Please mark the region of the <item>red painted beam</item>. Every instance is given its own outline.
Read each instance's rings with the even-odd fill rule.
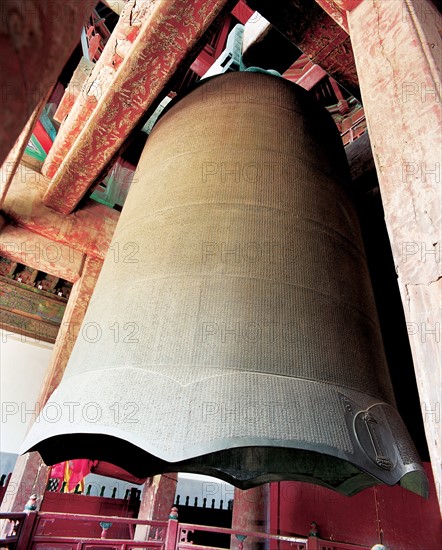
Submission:
[[[347,15],[347,11],[351,11],[359,5],[363,0],[315,0],[333,20],[337,23],[349,34],[348,20]]]
[[[94,181],[123,143],[140,118],[164,89],[173,74],[188,55],[227,2],[227,0],[161,0],[156,2],[152,12],[144,21],[138,37],[129,56],[125,57],[110,86],[105,89],[96,107],[54,177],[43,199],[46,205],[60,212],[67,213],[72,212]]]
[[[279,3],[254,0],[253,6],[273,25],[303,52],[315,64],[320,66],[332,77],[357,98],[359,95],[359,85],[350,38],[344,28],[339,24],[316,2],[309,3],[293,2],[289,0],[283,0]],[[325,1],[320,0],[325,6]],[[331,6],[331,0],[327,1]]]
[[[315,65],[308,58],[301,70],[296,67],[298,61],[293,64],[282,76],[287,79],[299,85],[305,89],[310,90],[324,78],[328,75],[319,65]]]
[[[116,26],[99,59],[86,79],[81,82],[80,89],[75,90],[76,96],[58,133],[51,150],[42,168],[42,173],[51,179],[56,173],[64,159],[70,150],[103,96],[106,90],[112,87],[116,73],[121,66],[125,58],[131,54],[133,44],[141,31],[143,23],[149,16],[153,5],[149,2],[138,2],[134,0],[128,0]],[[65,92],[70,95],[70,86]],[[76,77],[77,69],[73,76],[73,81]]]
[[[33,133],[42,147],[47,154],[52,146],[53,142],[40,121],[39,119],[35,126]]]
[[[324,78],[328,74],[318,65],[313,64],[298,81],[297,83],[305,89],[310,90]]]
[[[84,258],[84,254],[80,251],[75,250],[63,244],[54,242],[44,237],[30,231],[24,228],[11,225],[3,226],[0,236],[0,255],[15,262],[23,264],[32,268],[55,276],[71,282],[77,281],[80,277],[83,268]]]
[[[79,41],[82,25],[96,4],[96,0],[2,0],[1,8],[0,29],[1,40],[0,45],[0,86],[2,93],[2,123],[0,129],[0,164],[5,159],[40,100],[55,83],[66,61]]]
[[[246,4],[243,0],[240,0],[237,5],[233,8],[232,12],[231,12],[233,16],[243,24],[245,24],[255,12],[249,7]]]
[[[22,164],[20,164],[2,206],[2,211],[18,225],[51,241],[56,248],[56,243],[63,245],[97,259],[103,260],[108,250],[119,216],[119,212],[89,199],[79,211],[71,216],[66,216],[52,210],[42,204],[42,198],[48,185],[47,178]],[[115,253],[119,254],[119,248]]]
[[[224,50],[229,32],[232,18],[230,16],[226,17],[220,30],[217,34],[215,50],[211,45],[206,45],[192,64],[190,69],[200,77],[204,75],[218,58]]]
[[[349,31],[346,10],[340,5],[341,3],[330,0],[315,0],[324,10],[335,21],[348,33]]]
[[[361,4],[363,0],[332,0],[333,3],[339,8],[341,8],[348,11],[352,11],[354,9],[360,4]]]
[[[53,117],[58,123],[63,123],[70,112],[74,104],[81,92],[84,84],[87,78],[90,74],[94,66],[92,62],[83,57],[82,57],[66,89]]]
[[[192,64],[190,68],[191,70],[201,77],[206,73],[213,64],[215,62],[216,58],[204,50],[203,49],[198,56]]]

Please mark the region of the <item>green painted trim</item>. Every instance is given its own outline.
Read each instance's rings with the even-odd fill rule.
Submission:
[[[40,144],[37,138],[32,134],[31,138],[27,146],[26,145],[25,153],[34,158],[41,161],[45,161],[47,154],[43,148]]]

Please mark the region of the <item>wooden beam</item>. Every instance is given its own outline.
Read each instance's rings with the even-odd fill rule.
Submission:
[[[3,0],[1,8],[0,31],[2,38],[0,46],[0,66],[2,98],[2,123],[0,129],[0,164],[4,161],[39,102],[45,95],[50,87],[54,85],[64,65],[80,39],[81,29],[97,0]]]
[[[152,5],[152,11],[145,16],[138,36],[116,72],[111,84],[104,90],[95,108],[85,124],[72,147],[64,158],[43,199],[46,205],[62,213],[70,213],[117,151],[138,122],[140,118],[165,88],[173,75],[195,46],[204,33],[226,4],[228,0],[158,0]]]
[[[116,74],[124,59],[131,56],[134,43],[140,33],[143,23],[149,15],[155,2],[138,2],[134,0],[128,0],[124,10],[100,57],[93,67],[92,71],[83,82],[81,88],[69,110],[67,118],[63,122],[59,130],[53,145],[42,167],[42,173],[49,178],[54,177],[64,159],[74,145],[78,137],[102,98],[105,92],[113,87]],[[70,92],[68,87],[66,93]]]
[[[84,260],[84,254],[69,247],[36,234],[24,228],[18,227],[11,225],[5,225],[0,232],[0,256],[17,262],[74,283],[78,280],[82,271]]]
[[[34,339],[54,343],[66,306],[67,300],[50,293],[43,292],[0,275],[0,328],[30,337]]]
[[[109,247],[119,216],[119,212],[92,200],[85,201],[83,207],[74,214],[66,216],[49,208],[41,202],[49,183],[48,179],[28,166],[20,164],[11,186],[3,204],[3,212],[18,225],[52,241],[69,247],[96,259],[104,259]]]
[[[75,102],[82,91],[85,82],[91,73],[94,67],[94,63],[84,57],[82,57],[70,80],[56,111],[53,116],[54,120],[62,124],[71,110]]]
[[[283,74],[283,77],[299,85],[305,89],[310,90],[322,80],[328,74],[318,65],[313,64],[310,60],[306,59],[306,62],[301,71],[296,70],[297,61]],[[300,56],[303,57],[307,56]]]
[[[314,64],[318,65],[340,84],[356,97],[359,97],[359,87],[350,38],[348,34],[344,29],[342,24],[337,23],[317,2],[304,3],[287,0],[277,3],[268,2],[264,0],[249,0],[249,4],[261,14],[305,54]]]
[[[343,29],[348,33],[349,31],[346,10],[341,6],[332,0],[316,0],[316,1],[332,19],[338,23],[341,27]]]

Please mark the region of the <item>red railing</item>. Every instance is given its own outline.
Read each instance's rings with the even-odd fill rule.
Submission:
[[[109,550],[131,550],[137,548],[165,549],[169,526],[167,521],[144,520],[111,516],[72,514],[49,512],[32,512],[19,514],[4,513],[0,514],[0,547],[5,547],[16,550],[45,550],[49,547],[53,550],[91,550],[102,548]],[[127,531],[128,535],[124,538],[112,538],[112,532]],[[89,531],[92,536],[76,536],[72,534],[81,529],[85,532]],[[137,526],[143,531],[141,540],[134,540],[137,536]],[[71,525],[71,531],[65,527],[67,520]]]
[[[9,548],[19,550],[27,550],[27,543],[32,535],[36,517],[36,513],[34,513],[29,515],[25,513],[0,513],[0,548]]]
[[[179,523],[177,529],[177,536],[174,550],[204,550],[209,547],[196,544],[189,540],[189,535],[193,534],[197,531],[230,535],[238,540],[238,544],[239,550],[242,550],[246,540],[261,541],[272,541],[282,543],[288,543],[291,550],[307,550],[308,539],[304,537],[294,536],[287,536],[270,534],[259,532],[240,532],[226,528],[205,526],[189,524]]]
[[[0,513],[0,547],[16,550],[95,550],[105,549],[112,550],[154,549],[159,550],[214,550],[213,548],[193,543],[191,539],[196,532],[218,533],[230,536],[237,541],[238,550],[242,550],[250,542],[267,541],[271,548],[282,550],[286,548],[292,550],[368,550],[366,547],[322,540],[317,537],[288,536],[255,532],[239,531],[225,528],[179,523],[177,519],[166,521],[145,520],[110,516],[99,516],[45,512],[33,512],[29,513]],[[91,534],[99,528],[101,535],[75,537],[66,532],[66,520],[72,525],[72,532],[78,531],[79,525],[90,526]],[[123,531],[128,533],[128,538],[112,538],[112,532],[118,533]],[[62,535],[57,527],[57,523],[64,526]]]

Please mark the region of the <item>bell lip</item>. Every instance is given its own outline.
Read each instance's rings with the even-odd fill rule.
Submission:
[[[346,461],[358,468],[361,467],[350,461],[353,455],[326,444],[305,442],[301,440],[288,440],[272,439],[264,437],[228,437],[218,438],[209,442],[201,442],[190,445],[175,454],[165,451],[151,441],[147,444],[145,440],[129,432],[113,426],[93,425],[92,427],[81,424],[75,432],[68,430],[63,426],[57,429],[52,428],[50,437],[32,437],[32,429],[28,434],[20,448],[19,455],[37,450],[46,442],[62,438],[72,439],[78,436],[91,436],[115,439],[119,442],[126,443],[164,462],[174,464],[194,459],[200,457],[231,449],[262,447],[310,451],[329,456]]]
[[[282,383],[287,390],[290,380],[295,384],[284,399],[293,399],[298,388],[303,387],[303,401],[296,404],[295,412],[299,410],[300,404],[307,400],[313,417],[317,419],[319,433],[316,440],[305,440],[300,432],[299,417],[295,416],[297,423],[292,425],[283,437],[275,438],[274,424],[268,424],[265,433],[246,435],[232,435],[231,430],[222,429],[226,426],[218,416],[210,418],[211,432],[218,436],[207,441],[188,418],[188,429],[196,433],[192,441],[182,435],[174,440],[167,439],[167,434],[156,440],[152,434],[155,427],[150,407],[136,424],[124,423],[116,426],[113,422],[89,423],[82,417],[71,419],[66,409],[64,418],[57,422],[45,420],[44,409],[25,439],[20,452],[38,450],[47,459],[54,451],[54,438],[85,436],[112,438],[120,445],[131,444],[133,450],[137,450],[165,463],[175,464],[235,448],[254,447],[267,447],[315,452],[348,462],[356,468],[389,485],[395,485],[408,473],[423,468],[407,433],[405,438],[400,437],[401,427],[406,430],[397,409],[380,399],[349,388],[306,379],[295,378],[282,380],[278,377],[271,377],[265,388],[266,393],[270,384],[274,384],[277,389]],[[390,445],[386,456],[392,460],[388,468],[380,466],[367,451],[367,436],[362,442],[355,421],[365,412],[378,419]],[[328,416],[322,417],[323,403],[330,399],[340,404],[338,416],[332,418],[348,436],[348,442],[340,447],[330,438],[328,442],[324,437],[329,431],[328,424],[332,419]],[[51,397],[46,406],[70,401],[70,397],[78,384],[78,375],[65,380]],[[89,387],[96,387],[94,380],[102,375],[102,370],[89,372],[87,380]],[[261,394],[251,394],[250,379],[243,379],[243,385],[247,382],[251,402],[259,402]],[[132,398],[136,401],[142,398],[126,375],[127,384],[131,386]],[[174,421],[184,418],[180,410],[175,408],[169,420]],[[107,454],[90,457],[111,462],[109,450]],[[106,395],[105,386],[111,378],[110,371],[106,381],[101,380],[101,391]],[[402,443],[401,454],[393,432],[399,431],[398,441]],[[240,383],[244,373],[235,373],[236,383]],[[203,390],[206,380],[202,379],[198,388],[199,394]],[[116,464],[131,472],[126,464],[121,462]],[[77,438],[81,449],[89,448]],[[69,444],[69,452],[75,452],[75,445]],[[198,403],[194,402],[194,411],[199,412]],[[66,454],[54,463],[59,462],[68,458]],[[417,491],[423,495],[428,491],[424,488]],[[101,403],[102,411],[106,410],[105,403]],[[132,472],[138,467],[135,460]],[[151,405],[155,405],[154,392]],[[119,391],[123,390],[120,379]],[[84,458],[77,455],[69,458]],[[150,391],[155,392],[151,384]],[[85,405],[86,401],[77,404]],[[406,459],[402,459],[402,451]]]
[[[123,438],[114,434],[90,432],[61,433],[42,440],[31,447],[24,445],[19,454],[36,451],[41,455],[44,462],[50,466],[65,460],[85,458],[83,451],[71,450],[79,448],[74,438],[85,436],[93,437],[98,448],[103,450],[103,455],[88,457],[92,460],[103,460],[114,464],[141,479],[160,474],[176,472],[186,472],[212,476],[223,480],[243,490],[249,489],[269,482],[288,481],[297,481],[310,483],[322,486],[347,496],[352,496],[367,488],[380,484],[385,484],[390,486],[399,485],[425,498],[429,497],[429,482],[422,463],[413,463],[403,466],[400,475],[387,481],[362,468],[347,456],[337,456],[336,449],[324,449],[324,445],[316,445],[316,449],[298,442],[296,446],[290,447],[267,443],[263,445],[245,444],[244,438],[229,442],[229,448],[223,447],[215,451],[194,455],[187,459],[170,461],[129,440],[126,433]],[[314,455],[320,455],[333,460],[340,460],[352,466],[361,473],[348,478],[338,486],[334,486],[319,478],[298,473],[264,471],[246,478],[236,477],[220,467],[203,465],[198,460],[224,452],[251,448],[269,448],[283,452],[305,452]],[[125,456],[131,456],[136,453],[145,459],[139,462],[144,465],[153,462],[156,466],[142,470],[134,469],[123,459],[110,461],[105,449],[123,445],[128,448]],[[50,448],[56,445],[65,448],[53,459],[48,459],[53,453]],[[67,439],[74,440],[70,447],[66,445]],[[353,488],[357,479],[357,489]]]

